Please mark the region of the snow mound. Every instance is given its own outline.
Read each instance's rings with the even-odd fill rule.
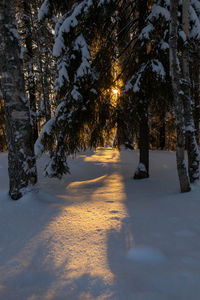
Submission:
[[[128,258],[136,262],[153,263],[159,263],[164,261],[165,259],[165,257],[162,252],[158,249],[152,247],[144,246],[137,246],[134,248],[130,249],[127,256],[128,256]]]

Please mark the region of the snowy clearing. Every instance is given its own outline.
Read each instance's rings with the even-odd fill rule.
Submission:
[[[132,177],[138,162],[138,152],[124,151],[120,152],[107,148],[77,155],[76,160],[70,159],[71,175],[65,176],[61,181],[40,176],[40,191],[27,195],[22,199],[16,202],[8,199],[7,154],[0,153],[0,299],[5,300],[97,300],[197,300],[200,296],[200,215],[200,187],[196,185],[190,193],[180,194],[175,162],[175,154],[171,152],[151,151],[150,156],[151,167],[149,179],[139,180],[133,180]],[[39,174],[41,174],[47,157],[43,157],[38,162]]]

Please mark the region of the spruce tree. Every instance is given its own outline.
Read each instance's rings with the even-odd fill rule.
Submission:
[[[109,47],[109,42],[105,41],[103,49],[101,47],[96,51],[92,51],[95,38],[100,27],[100,22],[104,20],[103,24],[104,29],[106,22],[110,22],[111,16],[114,10],[114,5],[112,1],[83,1],[77,2],[73,1],[66,4],[60,2],[55,3],[45,0],[38,15],[40,20],[46,16],[51,16],[62,11],[62,17],[58,19],[55,29],[55,40],[53,53],[57,60],[58,76],[55,83],[57,106],[55,113],[55,117],[48,122],[44,127],[35,148],[37,155],[46,150],[50,150],[50,162],[45,171],[48,176],[55,176],[60,177],[64,174],[69,171],[67,163],[67,156],[88,147],[96,147],[103,144],[103,136],[107,128],[109,117],[112,111],[109,102],[102,94],[101,87],[103,81],[101,63],[109,71],[111,63],[108,59],[108,65],[102,62],[106,60],[105,49]]]
[[[169,49],[168,40],[169,34],[168,30],[169,18],[169,9],[167,1],[159,1],[138,1],[135,14],[138,16],[138,21],[137,26],[131,36],[136,36],[136,41],[132,51],[132,59],[130,63],[132,68],[129,68],[129,79],[126,84],[124,93],[120,103],[120,111],[126,111],[126,119],[129,123],[128,127],[133,129],[133,124],[137,122],[139,129],[139,137],[140,159],[138,167],[134,176],[135,179],[145,178],[149,176],[149,115],[151,108],[156,106],[161,109],[161,108],[165,107],[170,100],[171,93],[170,92],[169,66],[168,53]]]

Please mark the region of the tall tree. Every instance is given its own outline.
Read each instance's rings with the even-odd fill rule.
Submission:
[[[145,178],[149,176],[149,134],[150,112],[155,111],[155,106],[162,115],[166,113],[166,107],[169,102],[171,93],[170,92],[169,67],[168,56],[169,49],[168,40],[169,34],[168,27],[170,14],[168,8],[168,1],[164,0],[159,0],[157,1],[137,1],[137,11],[138,20],[136,29],[132,32],[131,36],[135,35],[137,39],[135,46],[132,52],[132,59],[131,64],[132,68],[129,73],[129,79],[125,87],[125,91],[124,104],[121,110],[127,110],[125,106],[129,108],[129,115],[132,115],[132,124],[137,121],[139,129],[139,137],[140,159],[138,167],[134,176],[135,179]]]
[[[177,48],[178,28],[178,0],[170,0],[170,13],[171,17],[170,28],[170,68],[172,80],[173,93],[174,99],[176,118],[177,142],[176,156],[177,162],[177,167],[179,179],[180,184],[181,192],[186,192],[190,191],[190,185],[185,162],[184,153],[184,123],[183,108],[182,99],[180,93],[180,71],[181,73],[180,67]]]
[[[199,151],[196,139],[195,133],[195,129],[192,110],[191,87],[190,70],[189,65],[191,60],[190,57],[190,0],[182,0],[182,25],[185,39],[184,42],[182,60],[182,85],[183,93],[181,93],[183,99],[184,109],[185,127],[186,145],[188,156],[188,170],[191,184],[199,179]]]
[[[33,142],[34,144],[38,137],[38,129],[36,111],[36,87],[34,75],[34,58],[33,37],[33,30],[31,5],[31,1],[29,0],[22,0],[21,4],[23,13],[22,14],[23,26],[24,36],[24,40],[26,52],[26,60],[27,82],[29,97],[30,113],[32,129],[32,136]]]
[[[0,3],[0,55],[2,79],[2,88],[5,110],[8,147],[8,165],[10,184],[9,193],[12,199],[17,200],[24,194],[27,189],[36,183],[37,179],[36,163],[33,150],[32,133],[30,118],[29,104],[26,96],[23,69],[23,62],[21,56],[21,46],[16,23],[15,15],[14,0],[7,1],[3,0]]]
[[[2,151],[2,152],[7,150],[6,131],[5,133],[5,116],[4,105],[2,96],[1,87],[1,82],[0,84],[0,151]]]
[[[191,88],[191,94],[193,102],[193,110],[195,127],[195,131],[198,144],[199,144],[199,140],[200,116],[200,82],[200,4],[198,0],[191,0],[190,15],[190,51],[191,61],[190,66]]]
[[[138,109],[139,131],[139,144],[140,154],[139,163],[136,171],[134,175],[134,179],[140,179],[149,177],[149,128],[148,113],[149,99],[148,94],[144,88],[137,96]],[[138,24],[138,29],[140,33],[141,33],[145,25],[145,21],[148,14],[148,0],[140,0],[142,1],[137,1],[138,19],[139,19]],[[142,59],[142,58],[138,54],[138,58],[141,63]],[[148,78],[145,79],[148,80]]]
[[[46,169],[46,175],[60,177],[64,174],[69,171],[67,163],[67,155],[74,153],[87,147],[95,147],[103,144],[103,136],[107,125],[106,121],[109,120],[110,106],[106,97],[101,96],[101,90],[102,82],[106,83],[105,78],[109,72],[111,64],[110,58],[108,61],[107,51],[110,41],[103,39],[103,46],[95,52],[93,46],[95,42],[96,33],[100,31],[105,33],[107,22],[110,22],[113,9],[113,1],[94,1],[86,0],[82,1],[56,2],[50,1],[44,1],[39,14],[39,20],[48,15],[56,14],[63,14],[58,20],[55,29],[55,40],[53,53],[57,60],[58,76],[56,80],[56,97],[58,106],[55,113],[55,117],[48,121],[44,127],[35,148],[37,155],[47,149],[50,149],[50,162]],[[103,73],[101,66],[105,67]]]

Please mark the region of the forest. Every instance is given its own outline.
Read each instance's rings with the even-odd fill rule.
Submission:
[[[200,300],[200,184],[199,180],[200,110],[200,0],[0,0],[0,300]]]
[[[71,171],[67,161],[69,157],[87,149],[110,146],[120,149],[124,147],[131,150],[139,149],[139,157],[138,166],[133,174],[133,179],[142,179],[151,176],[149,169],[149,150],[163,150],[176,151],[176,162],[181,192],[189,192],[192,184],[199,180],[199,155],[200,87],[200,4],[198,0],[68,0],[62,1],[2,0],[0,4],[0,130],[0,151],[8,151],[9,193],[12,199],[16,200],[22,197],[30,185],[34,186],[37,182],[36,159],[44,153],[49,153],[49,161],[44,170],[45,176],[60,178]]]

